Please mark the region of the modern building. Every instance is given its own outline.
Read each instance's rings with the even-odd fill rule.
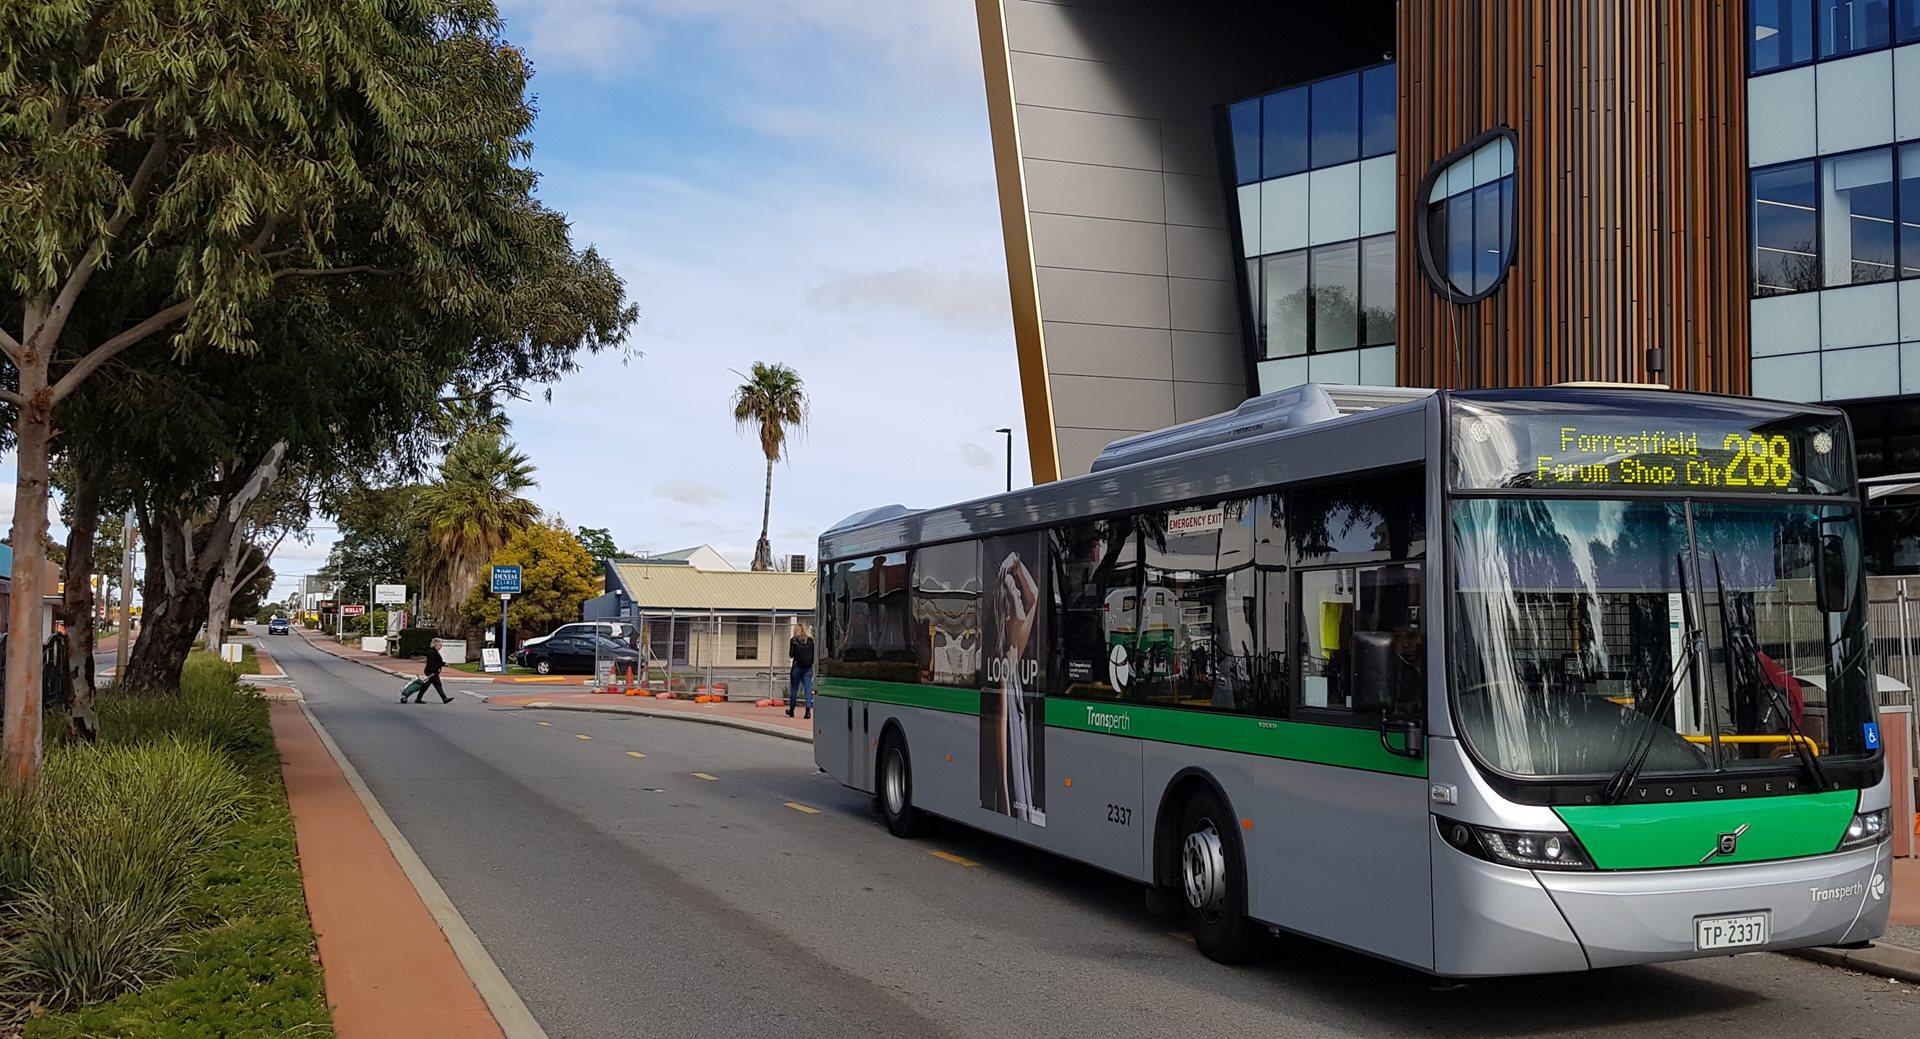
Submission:
[[[1621,381],[1839,403],[1852,413],[1867,474],[1920,472],[1920,0],[1360,0],[1316,6],[1237,0],[976,0],[1034,478],[1082,474],[1108,441],[1228,409],[1249,396],[1305,382],[1454,387]],[[1920,573],[1920,538],[1887,550]]]

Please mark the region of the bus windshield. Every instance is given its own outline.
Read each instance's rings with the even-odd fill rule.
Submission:
[[[1453,582],[1452,687],[1462,734],[1484,765],[1517,778],[1608,776],[1624,768],[1636,744],[1648,744],[1642,770],[1648,776],[1799,768],[1808,749],[1822,762],[1872,756],[1878,744],[1859,558],[1858,515],[1850,506],[1789,501],[1758,503],[1688,499],[1567,500],[1531,497],[1456,500],[1452,507]]]

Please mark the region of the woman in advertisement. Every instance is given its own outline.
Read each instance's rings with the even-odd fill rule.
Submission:
[[[1005,553],[991,586],[992,626],[999,643],[990,665],[989,689],[983,691],[982,732],[982,806],[1036,825],[1045,825],[1040,741],[1044,726],[1038,683],[1040,667],[1030,651],[1035,647],[1041,595],[1037,583],[1017,547]]]

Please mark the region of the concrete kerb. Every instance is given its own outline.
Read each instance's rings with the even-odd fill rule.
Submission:
[[[534,701],[520,705],[524,709],[570,711],[663,718],[724,726],[811,744],[813,740],[812,734],[784,727],[751,720],[699,714],[682,711],[619,705],[564,704],[547,701]]]
[[[1863,949],[1815,948],[1793,951],[1791,955],[1832,966],[1913,984],[1920,985],[1920,952],[1903,946],[1876,942]]]

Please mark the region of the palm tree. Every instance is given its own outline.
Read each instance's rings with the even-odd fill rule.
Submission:
[[[436,618],[452,617],[480,579],[482,570],[509,539],[539,519],[540,509],[519,494],[535,484],[530,459],[497,434],[467,436],[454,445],[442,463],[440,481],[420,489],[416,507],[427,530],[427,558],[419,562],[427,597]]]
[[[774,569],[768,532],[773,464],[785,456],[789,427],[805,428],[807,400],[801,379],[794,370],[784,365],[756,362],[734,392],[731,404],[737,427],[743,432],[757,424],[760,445],[766,460],[766,472],[762,527],[751,567],[755,572]]]

